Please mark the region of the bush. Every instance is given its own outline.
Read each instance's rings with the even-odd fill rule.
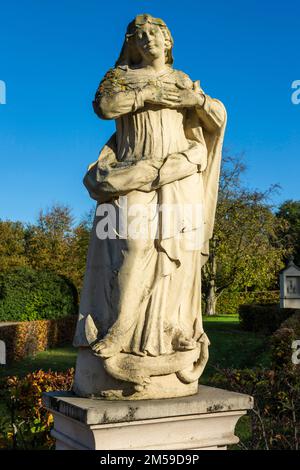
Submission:
[[[299,450],[300,437],[297,431],[300,420],[300,376],[295,367],[288,369],[283,368],[278,370],[252,369],[237,370],[231,369],[225,369],[221,370],[215,375],[211,381],[212,385],[223,387],[237,392],[249,394],[254,397],[254,409],[249,412],[250,424],[250,436],[246,442],[241,442],[240,445],[243,449],[257,450],[255,449],[295,450]]]
[[[247,331],[258,332],[266,334],[272,334],[278,327],[279,329],[280,324],[296,311],[292,309],[282,309],[276,304],[263,305],[257,304],[250,304],[248,305],[241,305],[239,308],[239,315],[241,328]]]
[[[27,322],[22,322],[0,326],[0,340],[4,341],[6,346],[6,359],[7,363],[18,360],[37,353],[46,349],[72,342],[75,330],[77,320],[77,316],[73,315],[72,316],[61,318],[54,320],[42,320]]]
[[[0,273],[0,321],[26,321],[46,319],[55,319],[77,313],[78,307],[78,297],[76,289],[72,283],[67,279],[52,272],[40,271],[36,271],[27,267],[23,267]]]
[[[274,303],[279,300],[279,291],[264,291],[242,292],[236,292],[224,291],[218,298],[217,303],[216,310],[218,314],[237,314],[239,309],[240,305],[255,303],[263,304],[267,304]]]
[[[293,330],[294,331],[297,338],[300,339],[300,310],[293,310],[293,315],[289,316],[289,318],[282,323],[280,327],[283,328],[289,328]]]
[[[292,362],[292,352],[293,354],[292,345],[293,341],[300,339],[300,311],[296,311],[295,313],[282,323],[279,329],[274,332],[270,339],[270,344],[272,367],[276,369],[281,368],[295,368]],[[300,364],[296,368],[300,373]]]
[[[0,448],[5,449],[53,449],[54,439],[49,435],[53,425],[53,417],[42,405],[42,393],[57,390],[70,390],[72,386],[74,373],[74,369],[70,369],[64,373],[51,372],[53,371],[43,372],[42,370],[28,374],[23,378],[19,378],[15,376],[5,378],[1,380],[0,387],[0,394],[1,402],[4,406],[3,413],[0,417]]]

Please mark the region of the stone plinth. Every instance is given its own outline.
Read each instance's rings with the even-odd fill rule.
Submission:
[[[239,439],[234,433],[235,427],[239,418],[245,414],[247,410],[253,407],[253,400],[251,396],[206,386],[200,386],[198,394],[188,397],[158,400],[124,401],[110,401],[88,398],[81,398],[67,392],[52,392],[43,394],[43,402],[46,407],[54,416],[54,427],[51,435],[56,438],[56,450],[143,450],[224,449],[230,444],[238,443]]]

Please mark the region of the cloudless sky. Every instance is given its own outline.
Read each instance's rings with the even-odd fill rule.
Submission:
[[[175,43],[174,52],[175,62],[174,67],[188,73],[193,80],[199,79],[206,93],[223,101],[228,111],[228,124],[224,146],[233,154],[245,152],[245,160],[248,167],[244,182],[249,186],[263,190],[275,183],[281,184],[282,191],[276,198],[277,204],[286,199],[300,199],[300,105],[291,104],[292,82],[300,79],[300,0],[222,0],[187,2],[183,0],[115,0],[111,1],[91,0],[0,0],[0,80],[5,81],[7,89],[7,104],[0,107],[0,219],[34,221],[40,208],[46,208],[57,202],[70,205],[77,219],[94,205],[81,182],[88,164],[96,160],[100,149],[114,130],[114,121],[101,121],[93,112],[91,103],[99,81],[116,60],[122,45],[127,24],[136,14],[147,13],[163,18],[171,30]]]

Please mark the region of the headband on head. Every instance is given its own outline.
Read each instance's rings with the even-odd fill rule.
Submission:
[[[144,25],[148,23],[153,24],[159,26],[162,30],[165,37],[169,40],[171,44],[171,48],[167,51],[166,56],[166,63],[173,64],[173,54],[172,56],[173,39],[169,30],[166,24],[163,20],[159,18],[155,18],[148,14],[144,14],[140,15],[137,15],[134,20],[129,23],[125,36],[125,40],[119,57],[115,65],[117,66],[122,65],[130,65],[138,63],[138,56],[134,53],[130,47],[130,39],[133,38],[139,28]]]

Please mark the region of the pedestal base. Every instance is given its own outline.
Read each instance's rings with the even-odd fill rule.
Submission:
[[[98,399],[81,398],[67,392],[52,392],[43,394],[43,402],[46,407],[54,416],[54,427],[51,434],[56,438],[56,450],[146,450],[225,449],[230,444],[238,443],[239,439],[234,433],[235,426],[239,418],[245,414],[247,409],[253,408],[253,400],[251,396],[200,385],[198,394],[188,397],[159,400],[123,401],[110,402]]]

